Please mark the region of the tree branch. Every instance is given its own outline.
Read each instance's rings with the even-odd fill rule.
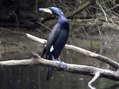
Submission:
[[[9,66],[24,65],[38,65],[47,66],[51,66],[55,68],[59,68],[63,70],[60,71],[64,71],[74,73],[78,73],[86,75],[94,76],[96,72],[98,72],[102,75],[100,76],[103,77],[114,80],[119,80],[119,73],[117,71],[113,71],[105,69],[97,68],[95,67],[82,65],[70,64],[58,61],[53,61],[44,59],[39,56],[35,57],[34,57],[30,59],[18,60],[12,60],[4,61],[0,61],[0,66]]]
[[[74,46],[75,45],[70,45],[66,44],[65,47],[67,49],[73,50],[77,52],[81,53],[87,56],[98,59],[99,60],[109,64],[113,67],[118,69],[119,67],[119,63],[105,56],[92,52],[82,48]],[[48,42],[44,39],[39,38],[35,36],[28,34],[26,34],[27,37],[32,40],[40,43],[44,45],[45,44]]]
[[[89,6],[94,2],[93,0],[89,0],[84,2],[80,5],[79,6],[75,11],[74,9],[73,13],[67,15],[66,17],[69,18],[73,18],[73,16],[79,13]]]
[[[98,77],[99,79],[100,73],[101,72],[96,72],[93,78],[91,78],[93,79],[89,81],[88,86],[90,89],[96,89],[96,88],[92,86],[92,83],[96,81],[97,79]]]

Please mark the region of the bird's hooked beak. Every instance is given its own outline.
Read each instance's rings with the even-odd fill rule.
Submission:
[[[39,11],[41,11],[51,14],[53,14],[51,10],[48,8],[39,8]]]

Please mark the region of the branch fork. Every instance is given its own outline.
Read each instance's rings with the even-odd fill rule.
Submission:
[[[91,89],[97,89],[93,86],[91,85],[101,76],[103,76],[107,78],[112,78],[112,76],[118,77],[118,78],[115,79],[119,79],[119,73],[119,72],[115,71],[108,70],[104,69],[97,68],[89,66],[88,67],[83,65],[79,65],[69,64],[62,62],[57,61],[56,63],[57,67],[63,69],[64,71],[73,72],[77,72],[75,73],[79,72],[83,74],[84,72],[84,74],[86,73],[90,73],[88,74],[93,76],[93,77],[88,83],[88,87]],[[73,46],[75,45],[70,45],[66,44],[65,47],[67,49],[73,50],[75,51],[83,54],[90,57],[95,58],[106,63],[110,65],[116,69],[118,70],[119,68],[119,63],[105,56],[95,53],[79,47]],[[44,39],[39,38],[29,34],[26,34],[26,36],[32,40],[40,43],[44,45],[45,44],[48,42]]]
[[[100,77],[109,78],[107,79],[118,80],[119,82],[119,73],[118,71],[119,67],[119,63],[109,58],[99,54],[94,53],[85,49],[80,48],[72,45],[66,45],[65,48],[73,50],[83,54],[87,56],[89,56],[93,58],[100,59],[100,61],[102,61],[109,64],[113,67],[117,69],[117,71],[107,70],[109,69],[103,69],[91,66],[82,65],[72,64],[66,63],[59,61],[55,61],[49,60],[42,58],[36,53],[32,52],[33,57],[30,59],[16,60],[0,61],[0,66],[10,66],[25,65],[34,65],[49,66],[56,68],[61,69],[60,71],[64,71],[73,73],[77,73],[86,75],[93,76],[93,78],[89,81],[88,86],[91,89],[97,89],[91,85]],[[44,39],[39,38],[29,34],[26,34],[27,37],[44,45],[47,41]]]
[[[88,87],[91,89],[96,89],[96,88],[92,86],[92,82],[93,83],[100,77],[101,73],[98,71],[97,70],[94,74],[94,76],[88,83]]]

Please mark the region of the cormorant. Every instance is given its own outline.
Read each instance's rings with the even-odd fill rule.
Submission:
[[[44,49],[42,54],[41,57],[44,57],[45,54],[45,58],[51,60],[56,60],[60,59],[58,57],[60,56],[61,52],[65,45],[67,41],[69,34],[69,23],[68,19],[64,16],[64,14],[61,9],[54,7],[50,7],[48,8],[39,8],[39,12],[40,11],[46,12],[52,14],[57,17],[58,17],[58,21],[53,28],[53,29],[49,35],[49,37],[45,48]],[[50,79],[52,75],[53,69],[52,67],[48,67],[48,69],[47,80],[48,80]]]

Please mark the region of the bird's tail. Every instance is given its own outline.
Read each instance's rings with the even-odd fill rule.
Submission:
[[[53,74],[54,68],[50,67],[48,67],[46,78],[46,80],[50,80],[52,78]]]
[[[54,68],[50,67],[48,67],[47,71],[46,80],[50,80],[51,79],[53,74]],[[44,57],[45,53],[46,55],[46,59],[53,60],[53,58],[51,54],[47,54],[46,52],[46,48],[45,47],[42,53],[41,57]]]
[[[53,67],[48,67],[46,78],[46,80],[50,80],[51,79],[53,75],[54,69]],[[50,55],[49,58],[51,60],[53,60],[53,56]]]

